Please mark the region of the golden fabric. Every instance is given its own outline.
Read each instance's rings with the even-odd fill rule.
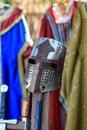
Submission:
[[[78,8],[75,15],[74,14],[73,22],[72,35],[68,46],[65,60],[63,73],[62,78],[61,95],[67,108],[67,118],[65,130],[87,130],[87,13],[84,5],[80,4]]]
[[[24,73],[25,67],[23,61],[24,63],[23,59],[24,61],[23,56],[24,52],[26,51],[29,45],[29,43],[27,41],[22,48],[20,50],[18,57],[18,65],[20,78],[22,88],[23,94],[23,99],[27,99],[27,91],[25,87],[24,86],[24,79],[25,71]]]

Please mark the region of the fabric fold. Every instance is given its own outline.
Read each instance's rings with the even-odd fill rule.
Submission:
[[[60,93],[61,93],[60,97],[62,97],[67,108],[67,117],[65,130],[86,130],[87,128],[87,103],[86,99],[87,91],[87,30],[87,14],[86,9],[84,4],[80,4],[74,16],[73,23],[72,33],[68,48],[67,47],[67,52],[65,60],[63,73],[62,78],[62,84]]]

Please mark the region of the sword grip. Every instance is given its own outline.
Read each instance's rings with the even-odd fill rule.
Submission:
[[[5,107],[6,101],[6,92],[3,92],[1,95],[1,102],[0,115],[0,119],[5,119],[5,109],[6,105]]]

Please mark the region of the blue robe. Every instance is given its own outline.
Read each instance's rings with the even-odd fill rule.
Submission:
[[[18,55],[20,50],[23,46],[24,44],[27,40],[27,31],[26,31],[27,29],[25,23],[24,17],[20,14],[18,14],[22,16],[20,18],[19,20],[15,22],[16,21],[12,21],[14,22],[14,24],[9,30],[4,33],[1,34],[1,57],[2,61],[1,59],[2,66],[1,64],[2,71],[1,69],[2,73],[2,84],[4,84],[8,85],[7,101],[6,108],[6,117],[4,118],[9,119],[16,119],[20,120],[21,118],[22,104],[22,100],[23,96],[21,84],[20,79],[18,68]]]

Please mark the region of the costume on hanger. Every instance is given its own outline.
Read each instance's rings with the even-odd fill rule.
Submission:
[[[66,126],[65,130],[82,130],[87,130],[87,97],[86,99],[87,91],[87,12],[84,4],[80,4],[74,16],[73,23],[72,34],[70,40],[69,45],[67,49],[67,52],[65,60],[63,73],[62,78],[61,94],[61,95],[60,99],[66,112],[67,112],[67,119]]]
[[[41,21],[41,25],[40,30],[39,37],[47,37],[52,38],[58,40],[58,41],[63,43],[67,45],[68,42],[71,34],[72,24],[72,18],[75,12],[77,7],[77,3],[75,1],[72,6],[71,15],[71,19],[65,23],[61,23],[59,25],[59,23],[57,24],[56,20],[56,16],[54,11],[53,10],[53,6],[48,9],[43,17]],[[64,118],[62,113],[62,109],[59,99],[58,101],[60,93],[60,88],[58,88],[58,89],[51,92],[50,105],[50,125],[52,129],[53,130],[62,130],[63,128],[63,119],[61,118]]]
[[[41,24],[39,33],[39,37],[47,37],[55,39],[54,38],[56,39],[53,33],[53,30],[49,22],[49,19],[51,18],[47,18],[47,14],[48,16],[49,14],[52,19],[52,24],[54,24],[55,28],[55,29],[57,33],[56,35],[59,35],[58,29],[56,28],[58,28],[57,25],[58,25],[56,21],[56,17],[57,19],[58,17],[53,9],[53,6],[51,6],[46,12],[41,21]],[[72,6],[71,15],[71,19],[69,20],[70,22],[76,10],[77,6],[77,2],[74,2]],[[67,36],[66,38],[67,32],[67,27],[68,29],[67,25],[68,27],[67,23],[63,24],[62,25],[63,22],[63,20],[61,24],[63,27],[63,31],[62,32],[66,33],[64,34],[65,36],[64,35],[66,41]],[[60,6],[60,4],[57,5]]]
[[[22,10],[18,9],[19,8],[10,7],[5,13],[4,15],[0,16],[0,27],[1,48],[1,54],[2,60],[1,58],[2,66],[2,84],[4,84],[8,85],[7,101],[6,110],[6,119],[16,119],[20,120],[21,118],[22,102],[23,96],[24,98],[22,90],[20,77],[18,67],[18,55],[20,50],[24,44],[27,40],[27,31],[24,19],[25,19],[23,14]]]

